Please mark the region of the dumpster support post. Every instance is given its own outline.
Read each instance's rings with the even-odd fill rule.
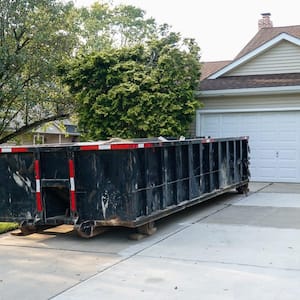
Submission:
[[[41,193],[40,175],[40,163],[38,159],[36,159],[34,163],[35,176],[36,182],[36,204],[37,212],[40,213],[43,211],[43,207]]]
[[[70,192],[70,206],[71,212],[73,215],[76,214],[77,208],[76,197],[75,180],[75,170],[74,161],[73,159],[69,159],[69,168]]]

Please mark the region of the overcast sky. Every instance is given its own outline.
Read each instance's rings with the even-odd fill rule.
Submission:
[[[181,0],[114,0],[113,4],[130,4],[142,8],[147,12],[147,16],[151,16],[155,18],[158,23],[167,23],[172,26],[173,30],[179,32],[185,37],[195,38],[201,49],[202,57],[201,61],[232,60],[245,45],[256,33],[258,29],[257,25],[262,13],[269,12],[274,26],[279,26],[300,25],[300,0]],[[87,6],[95,2],[95,0],[74,0],[75,4]]]

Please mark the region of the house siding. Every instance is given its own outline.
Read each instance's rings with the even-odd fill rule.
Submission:
[[[282,41],[276,45],[272,48],[252,59],[243,65],[224,75],[225,76],[241,76],[254,75],[273,74],[292,73],[296,73],[300,72],[300,47],[291,43],[286,41]]]
[[[221,110],[225,110],[236,109],[234,110],[243,109],[279,109],[296,108],[300,108],[300,94],[295,94],[291,95],[282,95],[254,96],[250,96],[222,97],[212,97],[204,99],[203,97],[201,100],[204,105],[203,110],[214,110],[216,109]],[[201,112],[201,108],[199,111]]]
[[[45,134],[45,143],[48,144],[55,144],[60,142],[61,143],[69,143],[74,142],[79,140],[78,137],[74,136],[69,136],[61,135],[59,138],[59,135],[55,135]]]
[[[204,105],[203,110],[227,110],[252,109],[275,109],[300,108],[300,94],[295,94],[291,95],[287,94],[283,95],[248,96],[224,97],[220,97],[200,98]]]

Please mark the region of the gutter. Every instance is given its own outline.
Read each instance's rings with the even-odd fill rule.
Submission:
[[[299,85],[297,86],[288,86],[272,87],[250,88],[234,89],[212,90],[196,91],[195,94],[198,97],[225,97],[234,96],[255,95],[264,95],[285,94],[291,94],[300,93],[300,87]]]

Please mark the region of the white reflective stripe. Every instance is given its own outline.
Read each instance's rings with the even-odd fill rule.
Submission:
[[[12,152],[12,148],[1,148],[1,152],[4,153],[11,153]]]
[[[143,144],[138,144],[138,148],[144,148],[145,145]]]
[[[40,193],[41,189],[40,188],[40,180],[38,179],[36,179],[36,192],[39,193]]]
[[[75,182],[73,177],[70,177],[70,189],[71,191],[75,191]]]
[[[99,145],[98,149],[101,150],[110,150],[111,149],[111,145],[109,144],[105,144],[103,145]]]

